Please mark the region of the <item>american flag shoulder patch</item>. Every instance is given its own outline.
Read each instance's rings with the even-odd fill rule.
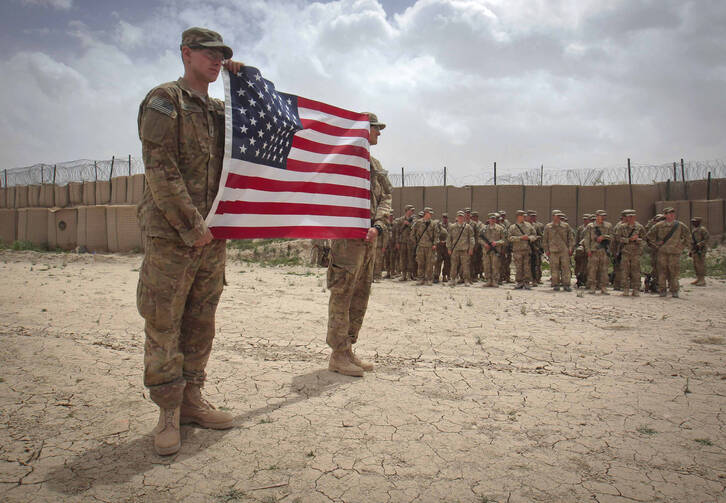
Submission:
[[[157,96],[152,96],[149,100],[147,104],[147,108],[153,109],[170,117],[175,118],[176,116],[176,112],[172,103],[164,98]]]

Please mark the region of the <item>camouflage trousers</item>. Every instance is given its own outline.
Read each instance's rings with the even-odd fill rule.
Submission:
[[[532,255],[532,260],[535,262],[534,267],[535,277],[533,278],[534,282],[539,283],[541,282],[542,272],[542,253],[536,253]]]
[[[511,282],[511,266],[513,251],[507,247],[505,247],[502,253],[500,272],[500,283]]]
[[[621,285],[623,289],[640,290],[641,282],[641,276],[640,261],[641,257],[640,253],[622,253],[620,266],[622,273],[622,280]]]
[[[571,283],[571,269],[570,256],[567,251],[552,251],[549,257],[552,277],[552,286],[564,286],[569,287]]]
[[[212,347],[215,330],[215,313],[223,289],[226,254],[226,240],[215,240],[203,247],[189,247],[175,241],[153,237],[145,237],[145,253],[137,289],[137,308],[145,322],[144,383],[150,390],[151,399],[162,408],[173,408],[181,403],[183,390],[187,382],[202,385],[206,377],[205,370]]]
[[[382,272],[384,263],[384,258],[383,239],[377,239],[376,242],[375,260],[374,269],[374,278],[379,280],[382,276]]]
[[[451,263],[451,259],[448,253],[446,243],[440,242],[436,246],[436,257],[434,266],[433,277],[437,279],[441,276],[443,281],[449,280],[450,275]]]
[[[394,243],[390,240],[385,252],[385,262],[384,267],[390,277],[398,273],[398,269],[399,257]]]
[[[531,268],[530,257],[531,253],[529,249],[522,251],[512,251],[512,259],[515,264],[515,280],[517,285],[522,285],[526,283],[532,283],[533,280]]]
[[[326,342],[334,350],[344,349],[349,343],[353,344],[357,342],[358,336],[366,311],[372,285],[376,246],[376,242],[367,242],[361,239],[341,239],[332,241],[331,252],[331,259],[327,274],[327,286],[330,291],[327,335]]]
[[[699,253],[694,252],[692,255],[694,270],[698,281],[705,280],[706,271],[705,260],[705,252]]]
[[[492,251],[483,252],[482,263],[482,273],[485,281],[491,284],[498,285],[500,282],[500,257]]]
[[[602,289],[607,287],[609,282],[608,273],[608,269],[609,259],[605,250],[600,248],[592,251],[592,253],[588,258],[587,286],[591,290],[598,288]]]
[[[431,246],[423,246],[419,245],[416,251],[416,260],[418,267],[417,277],[421,280],[432,281],[433,271],[433,256],[434,252]]]
[[[679,292],[680,260],[680,254],[658,252],[657,257],[658,283],[659,292],[665,292],[667,284],[668,285],[670,292]]]
[[[482,273],[483,263],[483,248],[480,243],[476,243],[474,249],[471,261],[471,274],[473,279],[476,279]]]
[[[453,250],[450,256],[451,260],[451,269],[450,284],[455,285],[459,271],[459,267],[461,267],[461,276],[467,284],[471,282],[470,271],[470,256],[468,250]]]
[[[621,259],[620,263],[616,263],[614,266],[614,270],[613,287],[616,288],[623,288],[625,282],[624,277],[625,271],[622,263],[623,257],[621,254]]]
[[[404,278],[407,273],[412,279],[416,271],[415,270],[415,258],[413,254],[413,246],[409,242],[405,241],[400,243],[399,254],[399,268],[401,273]]]
[[[582,278],[583,284],[582,286],[587,283],[587,256],[585,250],[578,249],[575,253],[575,274],[578,278],[578,282]]]

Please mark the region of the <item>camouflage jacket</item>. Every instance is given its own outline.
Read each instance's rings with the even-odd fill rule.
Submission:
[[[595,222],[590,223],[585,229],[584,234],[584,247],[586,252],[593,252],[599,249],[601,249],[607,252],[610,248],[610,242],[613,238],[612,231],[612,225],[608,222],[604,221],[600,226]],[[597,242],[598,234],[598,229],[603,238],[601,242]]]
[[[182,78],[176,81],[160,85],[150,91],[140,105],[138,116],[138,128],[145,168],[146,186],[142,200],[138,205],[137,214],[141,229],[146,235],[176,240],[190,246],[207,232],[205,221],[218,191],[221,174],[224,145],[224,102],[210,97],[203,97],[191,89]]]
[[[676,219],[672,224],[664,220],[654,225],[646,235],[646,240],[657,249],[659,253],[670,254],[680,254],[683,249],[690,248],[691,234],[687,226]],[[670,232],[676,221],[678,223],[678,227],[675,232],[671,235],[667,242],[663,242]]]
[[[512,251],[515,252],[531,251],[530,241],[534,242],[537,237],[536,231],[532,224],[526,221],[521,223],[515,223],[509,226],[508,239],[512,246]],[[523,240],[521,236],[528,235],[529,240]]]
[[[388,217],[392,210],[392,187],[386,172],[382,167],[378,160],[371,156],[370,157],[371,176],[370,183],[370,196],[371,204],[370,208],[371,212],[371,226],[379,225],[383,230],[389,226]]]
[[[575,244],[575,236],[570,226],[563,222],[556,224],[550,222],[545,226],[543,236],[543,247],[545,252],[549,254],[554,253],[570,253],[574,250]]]
[[[620,253],[628,255],[632,255],[641,254],[644,242],[643,239],[646,233],[643,225],[637,222],[636,221],[632,227],[627,223],[623,223],[616,226],[613,233],[614,237],[614,241],[618,243],[617,248]],[[631,238],[637,236],[637,240],[631,240]]]
[[[435,221],[428,219],[430,220],[419,219],[414,224],[410,234],[410,243],[413,248],[418,244],[418,247],[426,247],[431,248],[436,243],[437,233],[437,226]]]
[[[506,244],[507,236],[504,227],[498,224],[491,226],[488,224],[484,224],[477,236],[485,254],[492,250],[487,250],[486,243],[482,236],[485,236],[494,247],[499,251],[501,251],[501,247]]]
[[[473,250],[475,243],[474,233],[470,225],[466,223],[460,224],[456,222],[449,226],[447,240],[447,249],[450,251],[468,251]]]
[[[697,227],[693,228],[692,233],[692,238],[691,247],[692,251],[698,251],[704,254],[707,249],[710,236],[708,231],[702,224]]]

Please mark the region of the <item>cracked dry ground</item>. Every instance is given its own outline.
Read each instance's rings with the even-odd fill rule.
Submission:
[[[376,362],[377,370],[361,379],[328,373],[325,341],[327,299],[323,270],[303,267],[276,269],[230,262],[218,319],[218,334],[209,367],[208,398],[236,414],[236,427],[224,432],[183,426],[183,449],[171,458],[155,456],[150,435],[157,413],[141,384],[143,330],[135,308],[135,288],[141,256],[96,256],[1,252],[0,257],[0,465],[0,501],[224,502],[235,501],[335,502],[628,501],[726,502],[726,340],[725,283],[714,281],[700,290],[684,285],[682,299],[608,297],[555,293],[543,287],[530,292],[501,289],[426,287],[391,280],[375,284],[358,352]]]

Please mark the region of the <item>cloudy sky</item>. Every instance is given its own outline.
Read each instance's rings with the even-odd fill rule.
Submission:
[[[389,126],[372,152],[390,170],[428,171],[447,166],[455,178],[483,173],[497,160],[500,172],[517,172],[544,164],[548,169],[620,166],[628,156],[641,163],[666,162],[683,157],[694,160],[726,158],[726,3],[722,0],[344,0],[321,2],[298,0],[123,0],[3,0],[0,6],[0,110],[0,168],[87,158],[97,159],[140,154],[136,123],[138,104],[151,87],[182,75],[178,46],[182,30],[195,24],[220,31],[240,61],[258,67],[279,89],[355,110],[376,112]],[[211,87],[211,95],[223,98],[220,82]]]

